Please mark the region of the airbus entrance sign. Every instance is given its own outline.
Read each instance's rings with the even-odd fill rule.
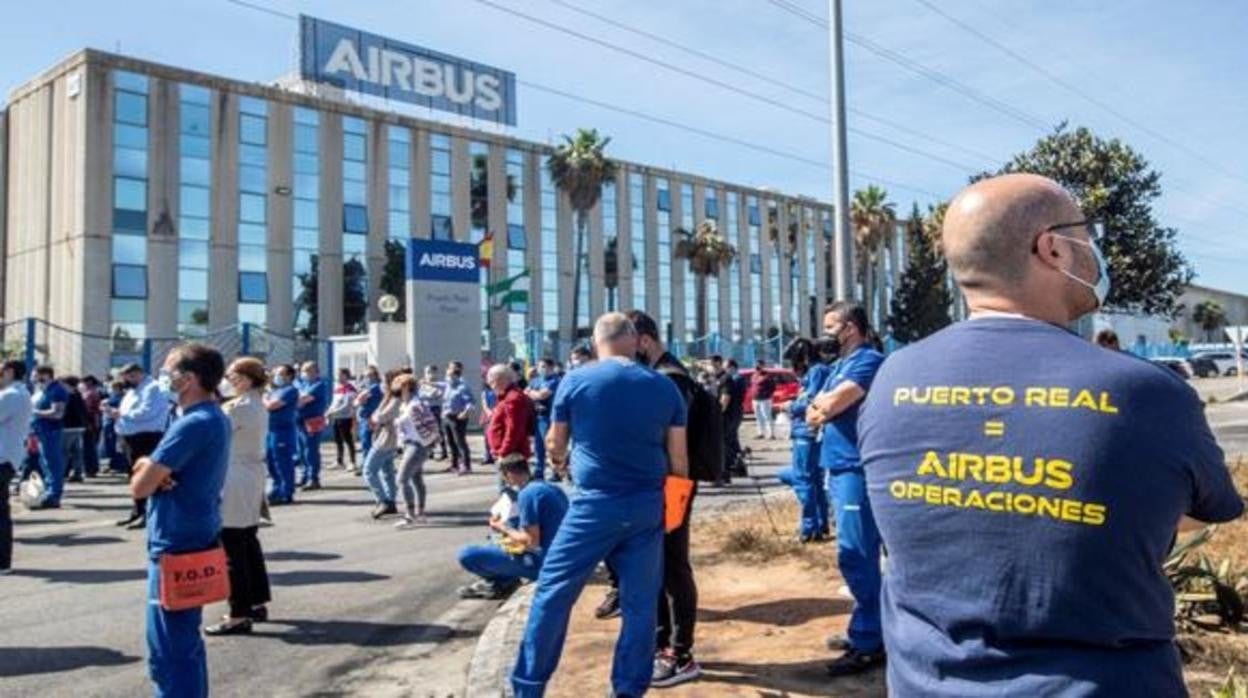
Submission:
[[[444,368],[452,360],[462,361],[466,368],[464,378],[478,395],[481,375],[479,369],[482,339],[482,317],[479,262],[477,246],[473,244],[439,240],[412,238],[407,241],[406,276],[406,292],[408,352],[416,369],[431,364]]]
[[[513,73],[308,16],[300,16],[301,75],[304,79],[334,85],[346,90],[375,95],[507,125],[516,125],[515,77]]]

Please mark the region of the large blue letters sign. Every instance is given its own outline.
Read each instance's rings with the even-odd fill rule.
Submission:
[[[478,252],[477,246],[472,244],[452,241],[413,238],[408,241],[406,267],[408,280],[429,281],[445,281],[478,284],[480,279]]]
[[[307,16],[300,16],[301,74],[304,79],[334,85],[346,90],[375,95],[507,125],[516,125],[515,77],[513,73]]]

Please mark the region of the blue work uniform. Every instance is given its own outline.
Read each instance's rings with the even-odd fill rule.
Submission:
[[[622,624],[613,662],[612,685],[616,695],[641,696],[650,684],[656,643],[657,611],[662,578],[664,483],[670,468],[666,452],[667,430],[686,424],[686,406],[677,388],[669,378],[633,361],[610,358],[563,376],[552,406],[553,422],[568,425],[574,446],[571,458],[573,477],[580,490],[545,555],[512,682],[517,698],[542,696],[562,652],[570,610],[598,563],[606,559],[618,573]]]
[[[532,480],[519,491],[516,501],[518,517],[514,524],[520,531],[534,525],[539,526],[540,536],[539,544],[519,555],[509,554],[497,545],[466,545],[460,552],[459,561],[464,569],[491,582],[497,586],[506,586],[522,578],[532,580],[537,579],[547,550],[551,545],[569,507],[568,497],[558,486],[536,480]]]
[[[820,392],[832,368],[826,364],[815,363],[807,371],[802,380],[802,389],[797,398],[789,404],[788,409],[791,424],[792,460],[791,467],[780,472],[779,479],[792,487],[801,507],[799,535],[804,541],[829,534],[828,501],[824,471],[820,468],[817,435],[805,422],[806,411],[813,397]]]
[[[1105,350],[1054,325],[1022,317],[997,316],[960,322],[890,356],[864,403],[860,423],[862,462],[890,561],[882,597],[890,692],[905,696],[1186,696],[1173,619],[1174,593],[1163,569],[1181,515],[1216,524],[1238,518],[1244,510],[1196,392],[1168,369],[1125,353]]]
[[[325,430],[315,433],[309,432],[306,425],[307,420],[324,416],[330,403],[331,391],[329,383],[319,377],[311,382],[299,380],[296,384],[300,397],[310,396],[314,399],[298,408],[298,418],[296,422],[298,457],[303,466],[299,486],[307,484],[319,484],[321,465],[320,443]]]
[[[272,389],[266,397],[270,400],[277,400],[283,403],[281,408],[269,412],[268,431],[266,441],[266,457],[272,485],[268,496],[271,503],[288,503],[293,501],[295,486],[295,465],[297,437],[296,430],[298,389],[288,384]]]
[[[533,400],[536,413],[534,443],[535,469],[534,477],[539,480],[544,479],[547,463],[545,441],[545,437],[552,422],[552,407],[554,399],[562,378],[559,374],[552,372],[545,376],[536,376],[528,388],[535,390],[550,390],[551,394],[546,400]]]
[[[42,506],[58,506],[62,495],[65,473],[64,452],[62,444],[63,420],[59,417],[37,417],[33,417],[33,430],[39,445],[41,471],[46,488]],[[53,380],[36,392],[32,398],[32,403],[35,410],[49,410],[55,404],[67,405],[69,398],[69,392],[60,381]]]
[[[101,432],[100,457],[109,461],[109,472],[128,472],[128,462],[118,445],[118,435],[116,429],[116,422],[110,410],[119,408],[124,394],[120,391],[114,391],[109,393],[104,402],[108,409],[102,410],[101,421]]]
[[[217,544],[222,524],[220,505],[230,446],[230,423],[218,405],[210,400],[190,407],[172,424],[151,456],[151,460],[170,469],[175,487],[152,494],[147,504],[148,566],[148,596],[146,622],[149,674],[159,698],[195,698],[208,695],[208,677],[206,655],[200,631],[202,608],[166,612],[159,603],[159,560],[162,555],[206,550]]]
[[[370,384],[364,390],[367,397],[357,410],[357,416],[362,455],[361,454],[361,463],[366,456],[372,446],[373,430],[368,420],[381,404],[383,396],[380,384]]]
[[[826,470],[837,532],[838,567],[855,600],[847,635],[854,650],[866,653],[878,652],[883,645],[880,612],[880,535],[873,517],[857,443],[857,427],[861,399],[824,424],[820,449],[820,465]],[[822,391],[827,392],[846,382],[853,382],[869,394],[875,376],[884,358],[880,352],[864,344],[832,365]]]

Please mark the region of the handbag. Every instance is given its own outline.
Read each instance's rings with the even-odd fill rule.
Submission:
[[[204,551],[176,554],[162,554],[159,561],[159,600],[162,608],[167,611],[182,611],[229,599],[230,588],[226,554],[222,545]]]
[[[304,423],[305,430],[310,434],[318,434],[325,430],[328,425],[328,419],[322,415],[320,416],[312,417],[305,420]]]

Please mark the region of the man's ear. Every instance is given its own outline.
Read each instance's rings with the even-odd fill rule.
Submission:
[[[1035,256],[1044,264],[1056,270],[1063,270],[1064,268],[1060,261],[1065,254],[1065,250],[1056,243],[1057,236],[1049,232],[1045,232],[1038,235],[1035,244]]]

